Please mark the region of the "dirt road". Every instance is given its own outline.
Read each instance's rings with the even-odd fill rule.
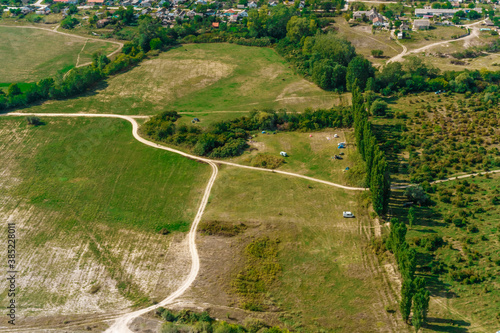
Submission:
[[[431,48],[439,45],[446,44],[452,42],[465,40],[472,39],[478,37],[480,32],[479,28],[474,27],[484,22],[485,20],[462,26],[471,29],[471,33],[468,35],[461,38],[442,41],[430,44],[417,49],[412,50],[408,51],[408,50],[396,37],[395,40],[397,44],[403,47],[403,51],[399,54],[389,59],[387,63],[404,61],[403,57],[407,55],[412,54],[423,52]],[[392,30],[391,34],[394,36],[394,32]]]
[[[0,27],[15,28],[35,29],[48,31],[54,33],[86,40],[85,43],[86,43],[90,40],[110,43],[118,45],[118,48],[106,56],[109,58],[120,52],[124,44],[120,42],[112,40],[107,40],[89,37],[86,37],[68,33],[58,31],[59,25],[52,29],[33,26],[20,26],[4,25],[0,25]],[[78,65],[78,60],[75,67],[80,67],[85,66],[91,63],[87,63]]]
[[[53,117],[85,117],[108,118],[117,118],[129,121],[132,125],[132,133],[135,139],[144,144],[154,148],[169,151],[189,158],[207,163],[212,167],[212,174],[205,190],[203,198],[188,235],[189,241],[189,249],[191,257],[191,269],[189,275],[179,289],[160,302],[147,308],[128,313],[115,319],[114,323],[110,327],[106,332],[111,333],[132,333],[128,327],[128,323],[132,320],[146,313],[171,303],[183,294],[191,285],[195,280],[198,274],[200,266],[200,262],[196,246],[196,233],[197,227],[202,217],[208,201],[210,193],[218,172],[217,164],[222,164],[254,170],[278,173],[301,178],[348,190],[364,191],[369,189],[363,188],[359,188],[346,186],[314,178],[288,172],[247,166],[229,162],[212,160],[193,155],[171,148],[163,146],[145,139],[138,134],[139,125],[133,117],[129,116],[110,114],[73,114],[55,113],[51,114],[23,113],[8,113],[0,116],[24,116]]]

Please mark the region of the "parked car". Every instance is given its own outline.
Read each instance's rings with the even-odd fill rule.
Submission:
[[[344,211],[343,213],[343,217],[346,218],[353,218],[355,217],[353,213],[349,211]]]

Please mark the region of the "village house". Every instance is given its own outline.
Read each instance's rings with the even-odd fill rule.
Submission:
[[[79,2],[76,0],[54,0],[55,3],[61,3],[72,4],[76,4]]]
[[[364,15],[366,17],[371,21],[373,21],[374,18],[381,16],[374,7],[369,11],[357,11],[353,13],[353,19],[362,19]]]
[[[248,3],[248,8],[257,8],[258,6],[257,2],[253,1]]]
[[[92,6],[99,5],[103,5],[105,0],[88,0],[87,3],[88,5]]]
[[[420,17],[424,17],[428,16],[429,17],[438,16],[453,17],[456,12],[461,10],[467,13],[471,10],[475,10],[477,12],[481,14],[482,12],[482,8],[477,8],[471,9],[467,8],[459,9],[434,9],[430,8],[418,9],[419,8],[415,9],[415,16]]]
[[[430,21],[427,19],[417,19],[413,21],[413,30],[428,30],[430,26]]]
[[[96,23],[96,27],[99,28],[104,28],[107,24],[111,23],[111,20],[107,18],[99,20]]]

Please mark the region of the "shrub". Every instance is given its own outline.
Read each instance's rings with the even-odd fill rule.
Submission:
[[[405,195],[407,199],[413,202],[423,206],[430,204],[430,199],[428,195],[426,194],[421,186],[410,186],[412,187],[408,187],[405,191]]]
[[[76,18],[70,17],[68,17],[61,21],[61,27],[65,29],[71,29],[75,27],[76,25],[80,23]]]
[[[439,247],[443,246],[445,242],[444,241],[442,237],[437,235],[429,235],[431,236],[424,237],[421,239],[418,245],[425,248],[428,251],[434,251],[438,249]]]
[[[42,122],[39,117],[33,116],[29,116],[25,118],[27,119],[26,120],[29,125],[37,126],[42,124]]]
[[[215,235],[227,237],[232,237],[237,235],[241,233],[247,229],[246,225],[242,223],[234,224],[229,222],[215,221],[208,221],[200,224],[199,228],[198,228],[201,233],[207,235]]]
[[[383,52],[382,50],[374,49],[376,50],[371,50],[371,53],[373,57],[377,58],[381,58],[383,56]]]
[[[275,169],[282,165],[285,161],[285,159],[281,156],[276,156],[268,154],[266,154],[258,153],[252,160],[251,164],[255,167],[261,167],[271,169]]]
[[[380,100],[376,100],[372,105],[370,110],[373,115],[378,116],[385,116],[387,109],[388,104],[385,102]]]

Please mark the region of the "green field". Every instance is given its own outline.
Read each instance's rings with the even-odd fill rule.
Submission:
[[[284,163],[278,170],[293,172],[312,177],[326,180],[341,184],[364,187],[364,171],[365,165],[353,145],[354,139],[352,131],[343,129],[330,129],[317,132],[280,132],[276,134],[269,133],[263,134],[259,133],[254,135],[250,143],[250,148],[241,156],[230,160],[243,164],[250,165],[257,154],[268,154],[278,157],[281,151],[288,153]],[[347,142],[347,149],[338,149],[337,144],[341,142]],[[332,156],[344,153],[341,160],[334,160]],[[338,134],[339,138],[334,138],[334,134]]]
[[[59,313],[80,314],[122,309],[137,303],[144,304],[169,293],[189,270],[189,254],[185,253],[183,239],[197,210],[210,170],[209,166],[166,152],[148,147],[136,141],[131,134],[131,124],[118,119],[42,118],[45,124],[37,127],[27,127],[24,117],[0,117],[0,126],[2,189],[0,215],[14,222],[20,239],[17,250],[23,260],[18,263],[19,275],[23,277],[19,284],[20,324],[29,322],[34,315],[48,316]],[[2,288],[1,299],[5,302],[6,288]],[[162,229],[169,230],[169,235],[161,234]]]
[[[129,71],[111,78],[102,84],[94,91],[86,95],[63,101],[53,101],[26,109],[27,112],[77,112],[131,114],[155,114],[161,111],[171,109],[182,111],[206,112],[215,111],[249,111],[255,108],[286,108],[290,110],[302,111],[306,108],[330,107],[341,102],[338,94],[324,91],[312,83],[308,82],[290,68],[287,63],[270,48],[249,47],[230,44],[189,44],[162,53],[157,57],[145,60],[141,64]]]
[[[92,54],[99,51],[105,54],[109,54],[118,47],[115,44],[90,40],[86,42],[85,38],[78,38],[60,34],[41,29],[0,26],[0,36],[3,41],[0,45],[0,59],[2,59],[2,64],[0,67],[0,83],[33,82],[43,78],[56,75],[60,71],[67,70],[76,65],[79,56],[79,64],[90,63]]]
[[[206,277],[194,289],[194,297],[208,298],[211,304],[224,306],[229,304],[213,304],[225,293],[235,294],[227,280],[235,277],[242,267],[238,259],[238,249],[254,240],[267,236],[279,240],[278,258],[281,269],[278,280],[268,285],[267,304],[274,312],[261,314],[257,313],[246,313],[246,317],[271,316],[282,326],[304,332],[311,332],[323,329],[334,332],[403,331],[405,326],[399,326],[398,314],[385,312],[384,305],[390,307],[395,305],[385,298],[385,289],[381,272],[374,270],[371,254],[367,250],[368,238],[376,235],[368,215],[367,199],[364,193],[346,191],[296,178],[226,167],[222,167],[212,192],[211,199],[203,220],[245,224],[249,228],[233,241],[215,236],[200,236],[200,252],[202,256],[202,267],[209,269],[214,256],[218,258],[218,269],[212,273],[205,273]],[[212,274],[217,276],[218,289],[203,288]],[[342,210],[351,210],[357,215],[355,219],[342,219]],[[233,302],[239,308],[243,300],[237,297]],[[230,312],[229,317],[238,315]]]

